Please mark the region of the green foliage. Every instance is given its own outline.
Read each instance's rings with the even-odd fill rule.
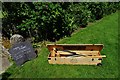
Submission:
[[[85,4],[81,3],[76,3],[78,4],[75,3],[73,4],[71,4],[68,9],[68,14],[70,14],[74,19],[74,24],[77,24],[77,26],[82,26],[82,27],[86,26],[89,20],[88,21],[90,14],[91,16],[90,12],[91,13],[87,8]]]
[[[30,37],[34,38],[35,41],[39,41],[46,40],[55,41],[66,36],[70,36],[73,31],[80,27],[87,27],[85,26],[89,23],[87,22],[92,22],[96,20],[100,19],[104,16],[110,14],[118,9],[120,5],[120,3],[99,3],[101,2],[89,3],[84,2],[78,3],[57,3],[45,2],[47,3],[41,2],[21,2],[13,3],[15,2],[7,3],[9,2],[4,2],[3,5],[3,17],[4,15],[2,22],[3,20],[3,34],[8,37],[16,33],[23,35],[25,37]]]

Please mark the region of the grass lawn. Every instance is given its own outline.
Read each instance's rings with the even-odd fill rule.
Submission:
[[[95,66],[77,65],[52,65],[48,64],[47,57],[49,53],[48,49],[46,47],[42,47],[42,48],[37,58],[31,61],[26,62],[23,66],[18,67],[14,64],[5,72],[10,74],[9,78],[114,78],[118,77],[118,12],[117,12],[103,18],[100,20],[93,23],[92,25],[88,26],[85,28],[75,32],[71,37],[67,37],[58,41],[57,43],[59,43],[66,44],[64,43],[73,44],[104,44],[104,47],[100,54],[104,55],[104,53],[107,57],[103,59],[102,66]]]

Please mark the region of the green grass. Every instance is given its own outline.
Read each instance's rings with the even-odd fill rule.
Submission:
[[[0,18],[2,18],[2,12],[0,10]]]
[[[86,27],[87,28],[78,31],[74,33],[71,37],[67,37],[58,41],[57,43],[59,43],[66,44],[64,43],[73,44],[94,44],[100,44],[100,43],[104,44],[104,47],[102,51],[101,50],[101,54],[105,54],[107,57],[103,59],[102,66],[96,66],[78,65],[52,65],[48,64],[47,57],[49,53],[48,49],[46,47],[42,47],[41,51],[40,51],[38,56],[36,59],[26,62],[23,66],[17,67],[15,64],[10,67],[6,72],[10,73],[11,75],[8,77],[13,78],[114,78],[118,77],[118,12],[117,12],[110,15],[109,15],[98,21],[97,21],[91,25]]]

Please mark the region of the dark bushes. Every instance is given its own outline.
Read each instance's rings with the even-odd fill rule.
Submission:
[[[99,2],[93,3],[89,3],[85,2],[81,3],[50,3],[46,2],[46,3],[39,2],[35,3],[31,2],[23,3],[18,2],[13,3],[9,3],[5,2],[4,4],[3,2],[3,16],[4,14],[3,21],[3,34],[8,36],[9,37],[14,34],[17,33],[22,35],[25,37],[31,37],[35,40],[33,41],[39,41],[46,40],[55,41],[66,36],[70,36],[73,31],[80,27],[87,27],[85,26],[89,23],[87,22],[92,22],[96,20],[100,19],[106,15],[107,15],[117,11],[120,5],[120,3],[103,3]]]

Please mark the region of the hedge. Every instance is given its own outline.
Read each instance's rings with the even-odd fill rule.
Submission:
[[[2,27],[3,35],[9,37],[13,35],[14,34],[20,34],[26,38],[26,37],[30,37],[34,39],[35,42],[46,40],[53,41],[59,40],[61,38],[68,36],[70,36],[72,32],[81,27],[86,27],[89,22],[94,22],[92,21],[98,20],[107,15],[115,12],[119,9],[120,5],[120,3],[114,2],[90,2],[92,3],[85,2],[81,2],[77,3],[73,2],[74,3],[66,2],[67,3],[61,2],[21,2],[6,2],[2,3],[3,12],[2,12],[4,16],[2,19],[2,23],[3,29]]]

